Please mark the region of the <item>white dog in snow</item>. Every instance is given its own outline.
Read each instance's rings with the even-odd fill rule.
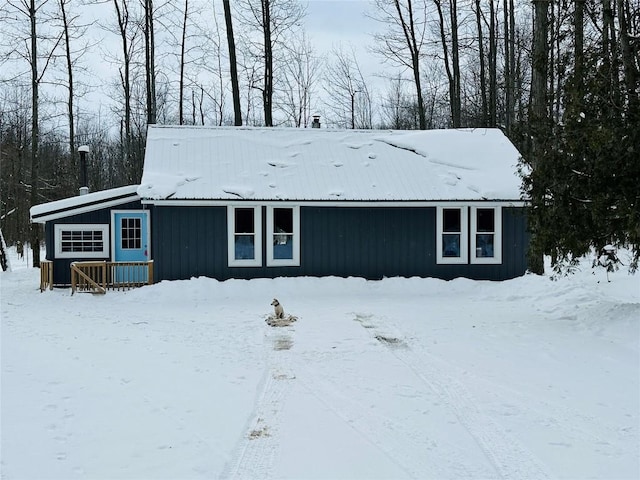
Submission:
[[[280,319],[284,318],[284,310],[282,306],[277,299],[274,298],[271,304],[274,308],[275,316],[276,318]]]

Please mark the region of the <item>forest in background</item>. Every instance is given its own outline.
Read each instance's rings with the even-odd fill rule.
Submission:
[[[368,129],[501,128],[522,152],[523,196],[530,200],[529,216],[532,238],[531,270],[541,272],[540,254],[551,254],[557,269],[568,269],[576,257],[609,244],[632,247],[637,265],[640,236],[640,0],[370,0],[368,14],[377,26],[365,55],[346,42],[322,52],[304,29],[308,3],[296,0],[179,0],[6,0],[0,8],[0,225],[7,243],[24,242],[39,246],[42,227],[29,224],[29,206],[76,195],[79,187],[79,145],[90,145],[88,175],[91,192],[140,182],[147,124],[238,125],[308,127],[313,115],[321,115],[323,127]],[[364,65],[372,61],[381,65],[376,75],[367,74]],[[34,249],[34,265],[39,265],[39,249]],[[100,10],[97,21],[85,13]],[[96,97],[109,99],[96,109]]]

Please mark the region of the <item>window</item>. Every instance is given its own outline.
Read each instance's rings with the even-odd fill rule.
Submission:
[[[442,264],[452,264],[467,263],[468,259],[468,231],[467,209],[462,207],[437,207],[437,237],[436,241],[437,255],[437,263]]]
[[[261,241],[262,233],[262,219],[260,207],[234,207],[230,206],[228,209],[228,258],[229,266],[262,266],[262,245]]]
[[[124,250],[137,249],[141,249],[142,237],[141,218],[121,218],[121,248]]]
[[[55,248],[55,254],[56,258],[108,258],[109,244],[108,237],[109,225],[101,225],[59,224],[54,226]]]
[[[299,207],[267,207],[267,266],[300,266],[300,236]]]
[[[471,263],[478,264],[497,264],[501,263],[501,208],[471,207]]]
[[[502,264],[502,220],[500,207],[469,207],[447,206],[437,208],[437,236],[436,243],[438,264]]]

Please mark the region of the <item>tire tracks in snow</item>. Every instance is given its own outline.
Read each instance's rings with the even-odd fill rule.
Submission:
[[[415,352],[404,339],[404,335],[398,334],[394,326],[389,334],[389,325],[377,325],[379,319],[370,314],[356,314],[355,320],[359,322],[369,331],[371,336],[387,347],[388,351],[410,369],[420,381],[432,390],[451,410],[493,466],[500,478],[517,480],[528,479],[545,479],[550,477],[544,466],[534,455],[478,408],[477,402],[464,385],[448,372],[445,365],[435,357],[424,351]]]
[[[270,478],[274,463],[280,453],[280,444],[278,436],[281,415],[292,381],[296,378],[288,360],[287,350],[293,345],[293,327],[277,328],[266,326],[264,339],[265,359],[265,367],[253,410],[242,436],[237,443],[231,458],[227,463],[219,478],[225,479],[250,480]]]
[[[378,414],[368,413],[366,405],[341,392],[330,380],[323,377],[319,371],[306,366],[305,370],[314,381],[299,380],[305,390],[309,393],[367,442],[398,467],[410,478],[417,479],[433,478],[442,479],[448,478],[465,479],[487,478],[486,472],[470,471],[466,466],[461,454],[445,465],[431,462],[432,456],[437,456],[439,447],[435,441],[429,439],[425,432],[409,424],[399,424],[392,419]],[[424,455],[416,456],[415,452],[407,449],[408,437],[413,445],[422,445],[433,454],[429,456]]]

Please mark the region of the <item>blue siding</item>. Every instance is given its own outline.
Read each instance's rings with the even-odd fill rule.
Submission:
[[[374,208],[356,207],[347,208],[337,207],[306,207],[301,209],[302,263],[306,275],[319,275],[356,276],[374,279],[393,276],[424,276],[434,262],[435,246],[435,208],[403,208],[381,207]]]
[[[462,276],[475,279],[500,280],[516,277],[525,273],[528,238],[526,231],[526,219],[521,209],[503,208],[503,265],[436,265],[436,209],[432,207],[300,207],[301,241],[301,266],[294,267],[227,267],[227,230],[226,207],[153,207],[152,212],[152,249],[155,265],[156,281],[163,280],[187,279],[196,276],[207,276],[222,280],[233,278],[271,278],[281,276],[355,276],[373,279],[396,276],[414,276],[450,279]],[[263,259],[266,258],[266,246],[263,245]]]
[[[502,208],[502,265],[436,265],[436,208],[430,207],[300,207],[301,266],[294,267],[228,267],[227,252],[227,210],[225,206],[211,207],[163,207],[155,206],[151,208],[151,251],[154,262],[154,281],[185,279],[200,276],[206,276],[218,279],[293,276],[355,276],[370,279],[398,276],[410,277],[415,276],[448,279],[459,277],[489,280],[502,280],[516,277],[526,273],[526,255],[529,239],[524,210],[517,208]],[[111,217],[110,208],[70,217],[46,223],[47,259],[54,261],[54,285],[66,285],[70,284],[70,264],[74,259],[54,259],[54,224],[109,224]],[[118,210],[143,208],[138,201],[126,205],[118,206]],[[263,259],[266,259],[266,246],[263,244]]]
[[[192,277],[205,276],[221,279],[229,278],[227,263],[226,207],[153,207],[151,216],[152,252],[154,260],[154,275],[156,281],[165,280],[188,279]]]

